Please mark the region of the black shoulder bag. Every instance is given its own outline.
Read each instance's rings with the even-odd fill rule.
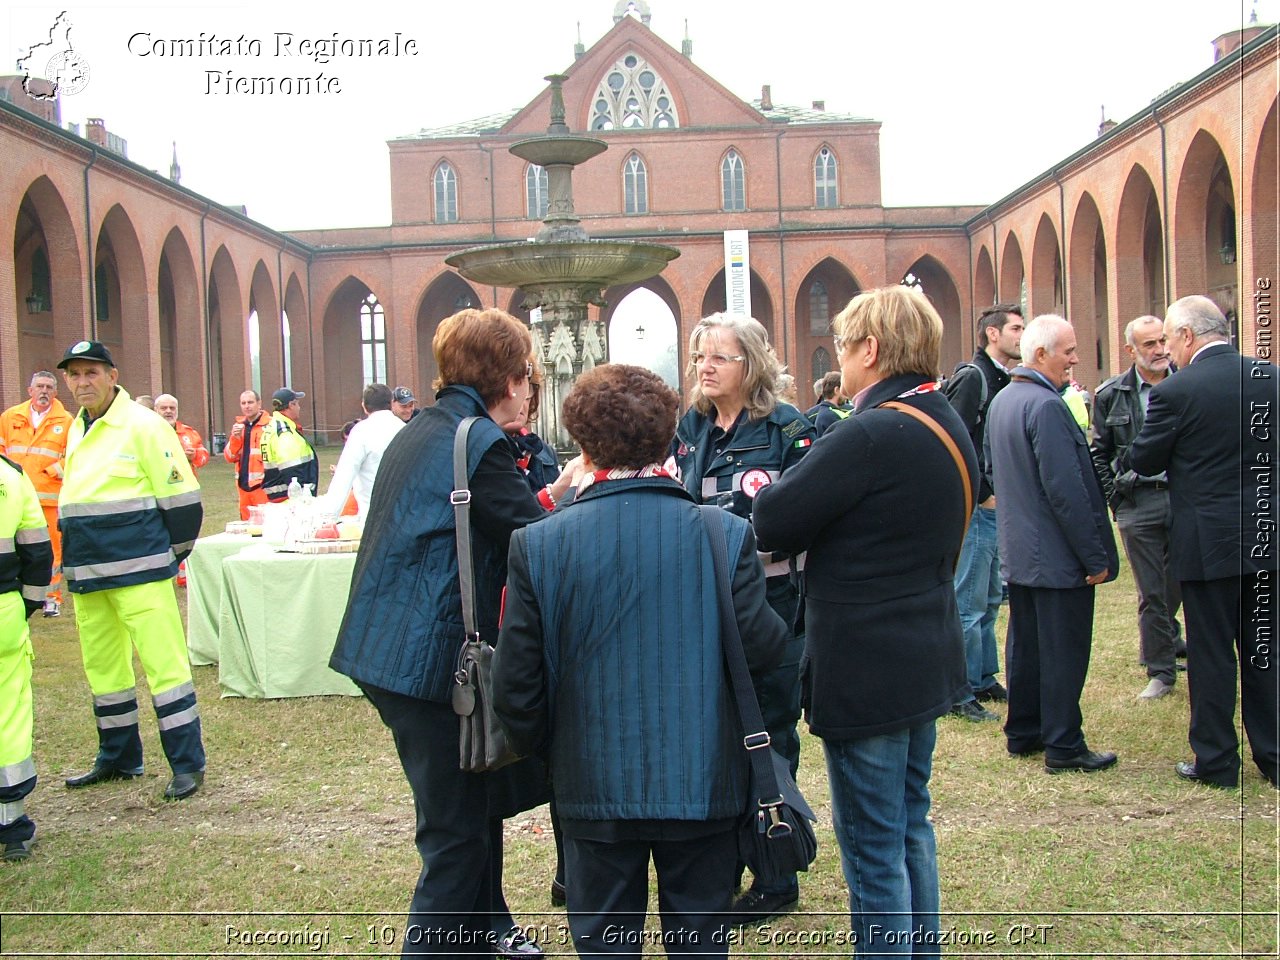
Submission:
[[[710,543],[716,573],[723,651],[742,725],[743,740],[751,766],[751,786],[747,807],[738,826],[739,857],[762,884],[774,884],[799,871],[807,871],[816,857],[817,841],[812,825],[817,819],[793,780],[787,761],[772,748],[750,677],[733,606],[727,545],[719,506],[699,507]]]
[[[470,417],[462,420],[455,435],[453,451],[454,487],[450,499],[454,507],[459,576],[465,636],[458,655],[451,705],[460,719],[460,769],[466,772],[494,771],[520,758],[510,746],[493,710],[492,673],[493,645],[481,638],[476,625],[474,577],[469,510],[471,495],[468,485],[467,464],[467,439],[471,426],[480,418]]]

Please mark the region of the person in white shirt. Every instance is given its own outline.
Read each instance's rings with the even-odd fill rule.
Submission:
[[[396,434],[405,427],[405,423],[391,411],[392,391],[386,384],[374,383],[365,388],[362,397],[362,406],[367,416],[353,427],[341,454],[322,504],[323,511],[338,516],[353,488],[358,506],[358,516],[362,519],[367,515],[375,479],[383,453]]]

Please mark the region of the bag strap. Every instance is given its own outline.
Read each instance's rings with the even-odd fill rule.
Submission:
[[[913,406],[896,401],[891,401],[880,405],[881,407],[895,409],[912,417],[926,426],[934,433],[947,449],[956,465],[961,477],[965,498],[965,507],[961,543],[963,543],[974,510],[973,490],[971,480],[963,458],[954,440],[933,417]]]
[[[453,471],[454,487],[450,496],[455,515],[455,529],[464,626],[467,640],[474,641],[480,639],[476,628],[474,576],[470,523],[469,516],[471,493],[468,487],[467,460],[467,441],[471,427],[479,418],[474,416],[462,419],[455,434],[453,449]]]
[[[757,697],[752,684],[733,605],[727,546],[720,506],[699,506],[703,525],[710,543],[717,584],[717,597],[719,606],[721,643],[744,733],[743,740],[751,766],[752,790],[760,810],[779,806],[783,800],[777,781],[770,752],[771,739],[765,728]],[[774,829],[790,830],[790,826],[773,818],[769,833],[775,836]]]

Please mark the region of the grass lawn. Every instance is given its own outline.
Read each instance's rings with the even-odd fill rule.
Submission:
[[[389,736],[366,701],[343,697],[266,700],[219,699],[216,666],[194,668],[210,765],[203,790],[189,801],[168,805],[159,798],[168,775],[145,692],[140,710],[148,773],[139,780],[70,792],[62,778],[88,768],[97,740],[70,609],[60,620],[32,619],[38,787],[27,802],[41,837],[30,862],[0,865],[0,956],[183,956],[398,955],[404,912],[418,872],[412,802]],[[1136,603],[1126,567],[1118,581],[1099,589],[1092,664],[1082,706],[1089,743],[1121,754],[1118,768],[1097,774],[1047,776],[1038,759],[1008,759],[999,725],[940,720],[933,784],[945,931],[954,931],[953,956],[1278,956],[1278,799],[1246,756],[1242,790],[1224,792],[1180,782],[1172,762],[1188,756],[1186,685],[1155,703],[1136,700],[1147,679],[1137,662]],[[801,883],[803,913],[741,932],[735,956],[848,956],[833,938],[847,928],[847,902],[830,816],[821,743],[806,735],[800,783],[820,816],[818,861]],[[572,956],[563,916],[547,899],[555,852],[544,807],[507,823],[506,892],[517,918],[543,932],[549,955]],[[217,459],[203,470],[207,533],[219,532],[236,513],[232,471]]]

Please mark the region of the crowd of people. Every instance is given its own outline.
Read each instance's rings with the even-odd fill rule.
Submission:
[[[802,413],[760,322],[718,313],[699,320],[688,339],[689,405],[651,371],[614,362],[582,375],[563,402],[562,422],[582,453],[564,465],[535,432],[542,373],[529,328],[504,311],[467,309],[441,322],[434,339],[435,403],[420,410],[410,387],[367,386],[323,501],[335,515],[352,500],[365,530],[330,667],[354,679],[389,731],[414,799],[421,872],[411,898],[403,952],[539,957],[502,892],[502,819],[550,801],[558,854],[551,899],[564,905],[579,956],[639,956],[652,862],[668,953],[727,956],[727,924],[761,921],[799,907],[799,878],[747,878],[735,836],[749,796],[743,732],[725,672],[715,570],[704,524],[721,524],[732,562],[732,606],[771,747],[797,772],[801,716],[822,744],[856,953],[927,953],[942,910],[929,787],[939,719],[1000,720],[1010,757],[1041,756],[1047,774],[1115,768],[1117,755],[1088,745],[1080,703],[1092,648],[1094,589],[1119,573],[1113,518],[1134,574],[1145,702],[1171,693],[1185,652],[1192,758],[1173,765],[1179,779],[1235,788],[1243,766],[1233,723],[1238,675],[1252,761],[1269,784],[1280,784],[1279,706],[1265,608],[1277,573],[1271,491],[1280,369],[1236,350],[1225,317],[1207,297],[1188,297],[1124,330],[1131,367],[1099,386],[1082,424],[1075,331],[1066,319],[997,303],[977,319],[975,356],[941,378],[942,320],[923,294],[898,285],[858,294],[832,321],[838,368],[814,384],[815,406]],[[23,803],[34,786],[28,616],[59,616],[64,582],[74,604],[100,747],[89,771],[66,780],[70,789],[140,776],[144,764],[131,652],[136,648],[149,684],[175,801],[199,791],[206,767],[200,717],[172,584],[199,531],[202,511],[197,473],[211,455],[168,393],[153,398],[154,414],[128,396],[105,344],[79,341],[58,366],[79,407],[74,417],[58,402],[53,372],[34,373],[26,401],[0,415],[0,837],[5,860],[29,858],[35,829]],[[300,428],[302,392],[282,386],[265,409],[258,392],[245,390],[223,457],[235,470],[241,513],[320,480],[316,451]],[[478,635],[495,641],[493,708],[522,760],[486,774],[460,770],[455,692],[464,578],[474,584]],[[464,419],[471,550],[460,558],[455,529],[454,438]],[[995,623],[1007,590],[1009,612],[1002,685]]]

